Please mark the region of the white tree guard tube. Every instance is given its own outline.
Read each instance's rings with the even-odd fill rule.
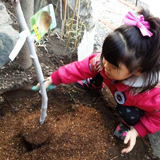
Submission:
[[[42,97],[42,101],[41,112],[40,121],[39,119],[40,124],[43,124],[47,115],[48,99],[45,86],[44,83],[44,78],[40,64],[37,56],[34,44],[34,41],[31,35],[31,33],[27,38],[27,42],[29,47],[30,55],[33,60],[33,61],[35,68],[38,80],[40,84],[40,88],[41,92],[40,92]],[[14,0],[14,3],[15,11],[17,15],[18,20],[20,25],[20,27],[22,31],[27,30],[30,32],[24,17],[19,0]]]

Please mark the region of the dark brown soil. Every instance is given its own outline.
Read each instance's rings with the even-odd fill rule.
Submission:
[[[38,159],[53,160],[70,159],[77,160],[82,159],[93,160],[91,159],[100,160],[115,159],[119,160],[121,159],[125,160],[128,159],[135,160],[135,158],[139,160],[144,159],[151,159],[151,149],[147,139],[138,138],[137,144],[131,153],[124,155],[120,153],[121,149],[126,146],[122,142],[113,137],[113,133],[115,126],[119,123],[119,119],[116,115],[114,109],[110,106],[108,101],[103,94],[99,94],[87,92],[77,91],[73,85],[63,86],[58,86],[55,90],[48,93],[49,102],[46,121],[42,126],[39,123],[41,100],[40,94],[36,93],[32,94],[32,96],[26,95],[24,97],[16,98],[11,100],[6,97],[5,102],[1,107],[0,131],[0,158],[3,159],[22,159],[34,160]]]

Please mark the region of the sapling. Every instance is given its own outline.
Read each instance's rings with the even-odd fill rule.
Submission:
[[[14,7],[17,17],[21,30],[22,31],[20,34],[19,42],[23,44],[21,44],[22,47],[26,39],[29,49],[30,53],[30,57],[32,58],[35,68],[38,80],[40,84],[40,93],[42,97],[41,111],[41,115],[39,120],[40,124],[43,124],[47,115],[48,99],[46,89],[44,83],[44,78],[40,64],[37,56],[34,44],[34,40],[32,35],[31,34],[24,17],[19,0],[11,0],[14,5]],[[11,53],[10,58],[12,57],[14,59],[18,53],[16,51],[18,50],[19,53],[20,47],[19,49],[17,44],[13,50],[15,51]],[[50,86],[51,89],[56,88],[52,86],[52,87]],[[35,90],[35,87],[33,87],[32,90]],[[21,41],[20,39],[22,39],[22,43]],[[21,34],[22,32],[23,34]]]

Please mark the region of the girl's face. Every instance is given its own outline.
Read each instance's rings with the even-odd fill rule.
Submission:
[[[123,80],[128,78],[134,74],[131,74],[125,65],[121,63],[119,67],[119,68],[115,66],[110,63],[104,58],[103,59],[103,65],[105,70],[105,74],[110,78],[116,80]]]

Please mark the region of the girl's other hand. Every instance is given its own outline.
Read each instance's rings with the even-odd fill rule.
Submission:
[[[136,139],[139,134],[138,133],[133,127],[129,132],[128,130],[126,137],[125,136],[124,142],[125,144],[129,143],[128,147],[123,149],[121,152],[122,154],[125,153],[129,153],[134,147],[136,143]]]

